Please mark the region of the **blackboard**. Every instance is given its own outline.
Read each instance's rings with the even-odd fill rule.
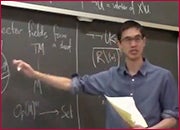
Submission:
[[[82,11],[90,13],[100,14],[105,15],[117,17],[140,20],[141,21],[148,21],[148,22],[164,24],[178,26],[178,15],[174,15],[177,14],[174,12],[178,12],[178,1],[168,2],[162,1],[164,2],[156,2],[136,1],[116,1],[112,2],[104,1],[93,1],[89,2],[85,1],[86,2],[81,1],[77,2],[57,2],[51,1],[49,2],[28,2],[30,3],[48,6],[59,8],[69,9],[78,11]],[[167,15],[162,15],[165,14]]]
[[[139,22],[143,25],[147,27],[162,29],[167,30],[173,30],[178,31],[178,1],[155,1],[151,2],[147,1],[70,1],[72,2],[61,1],[35,2],[30,1],[32,2],[2,2],[2,4],[10,6],[24,8],[37,10],[50,12],[69,15],[94,20],[94,19],[121,23],[128,19],[133,19]]]
[[[2,37],[1,42],[2,50],[1,54],[2,62],[2,71],[1,75],[2,85],[2,127],[5,128],[105,128],[105,114],[104,101],[102,97],[83,94],[73,95],[68,92],[55,89],[37,80],[27,78],[15,70],[12,65],[12,59],[21,59],[26,61],[32,65],[36,69],[46,73],[62,76],[71,77],[72,74],[77,73],[81,75],[95,73],[107,69],[111,66],[119,65],[122,59],[116,44],[116,33],[121,24],[96,20],[90,23],[84,22],[79,22],[76,17],[37,11],[8,7],[2,6],[2,25],[1,29]],[[154,64],[164,67],[171,70],[177,81],[177,39],[178,33],[173,31],[168,31],[149,28],[146,28],[148,41],[147,43],[145,56]]]

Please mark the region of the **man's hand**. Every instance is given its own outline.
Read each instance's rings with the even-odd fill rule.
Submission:
[[[146,128],[142,126],[137,124],[137,125],[134,126],[133,129],[146,129]]]
[[[11,62],[13,62],[13,64],[17,69],[17,71],[19,71],[26,75],[27,76],[31,78],[35,78],[35,71],[30,65],[25,62],[21,60],[17,60],[15,59]]]

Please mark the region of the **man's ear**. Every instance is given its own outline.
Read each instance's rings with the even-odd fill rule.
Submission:
[[[119,48],[120,55],[122,55],[122,44],[118,39],[117,44]]]
[[[118,46],[121,50],[121,41],[118,40],[117,43]]]
[[[144,46],[145,47],[147,43],[145,42],[147,41],[146,37],[143,38]]]

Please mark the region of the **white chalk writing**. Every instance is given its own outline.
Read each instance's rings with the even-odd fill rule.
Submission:
[[[2,35],[3,34],[12,35],[20,35],[23,31],[23,29],[16,26],[15,26],[14,22],[11,22],[10,26],[6,27],[2,27],[1,30]]]
[[[95,38],[102,40],[104,39],[104,43],[110,45],[116,44],[117,43],[117,39],[116,34],[112,34],[109,30],[109,33],[106,29],[104,33],[105,34],[98,34],[92,33],[88,33],[85,35],[92,37],[92,39],[97,39]]]
[[[45,52],[44,43],[34,43],[30,44],[34,47],[34,52],[35,54],[39,54],[42,53],[40,54],[45,55]]]
[[[42,95],[42,89],[40,80],[34,80],[34,87],[33,91],[35,94],[37,89],[38,89],[40,94]]]
[[[1,93],[2,95],[3,91],[4,93],[7,88],[9,82],[10,76],[10,72],[8,63],[6,58],[4,54],[3,53],[2,51],[1,53],[2,58],[1,71],[1,76],[2,86]],[[1,40],[1,45],[2,43],[1,47],[2,49],[3,45],[3,40]]]
[[[66,39],[67,38],[67,34],[63,33],[61,33],[57,32],[61,30],[61,28],[59,26],[55,25],[54,24],[53,29],[54,41],[57,42],[59,38],[60,39]]]
[[[117,48],[112,48],[98,47],[94,47],[92,53],[92,58],[93,64],[96,69],[98,63],[99,64],[105,64],[116,63],[118,66],[120,63],[120,56],[119,49]]]
[[[53,29],[54,42],[52,46],[53,48],[57,48],[62,49],[66,51],[70,51],[68,52],[71,53],[72,45],[72,39],[67,37],[69,36],[68,35],[64,33],[63,34],[63,29],[60,27],[56,25],[55,26],[54,24]]]
[[[150,6],[145,4],[144,3],[144,2],[139,3],[141,4],[137,4],[138,6],[138,11],[139,9],[138,14],[147,14],[151,13],[150,10]]]
[[[143,14],[147,15],[151,13],[150,9],[150,5],[142,1],[137,2],[131,1],[124,2],[118,1],[109,2],[101,1],[93,1],[91,2],[93,6],[94,3],[95,8],[96,6],[98,10],[101,11],[107,11],[108,9],[115,10],[124,11],[128,11],[132,13],[132,15],[136,15],[136,14],[140,15]],[[86,2],[81,2],[81,6],[82,10],[85,10],[86,8]]]
[[[13,116],[16,118],[20,118],[20,120],[23,120],[25,116],[26,117],[33,116],[31,117],[35,120],[37,114],[36,110],[38,106],[39,108],[39,102],[37,101],[27,101],[23,104],[25,105],[19,104],[17,104],[13,110]]]
[[[67,118],[68,119],[73,119],[73,115],[72,106],[71,104],[69,105],[62,105],[60,109],[61,110],[56,109],[48,111],[42,112],[39,113],[40,117],[41,116],[49,114],[54,114],[58,116],[60,115],[61,119]]]
[[[34,20],[30,20],[28,23],[28,31],[29,37],[37,37],[35,38],[44,37],[42,38],[47,39],[48,38],[48,34],[44,29],[44,25],[39,24],[41,23],[36,23],[32,21]]]

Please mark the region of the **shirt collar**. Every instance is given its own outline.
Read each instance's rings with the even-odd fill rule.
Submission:
[[[144,77],[150,69],[151,67],[150,66],[150,62],[145,58],[143,58],[143,62],[144,61],[142,66],[138,72],[140,72]],[[127,67],[126,67],[125,63],[119,68],[121,68],[120,71],[121,69],[121,74],[127,75],[128,73]]]

